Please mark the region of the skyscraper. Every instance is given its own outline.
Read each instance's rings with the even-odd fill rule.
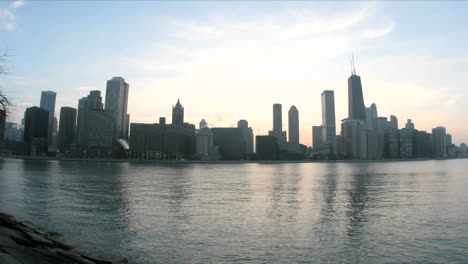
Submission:
[[[288,114],[288,128],[289,138],[289,142],[293,144],[299,144],[299,114],[297,109],[294,105],[289,109]]]
[[[282,130],[282,105],[277,103],[273,105],[273,131],[276,132],[281,132]]]
[[[253,152],[253,132],[252,128],[248,126],[248,121],[246,120],[239,120],[237,124],[237,127],[241,129],[246,145],[245,153],[248,154],[254,153]]]
[[[202,119],[199,123],[199,129],[200,129],[208,127],[208,123],[204,120],[206,119]]]
[[[67,107],[62,107],[60,111],[60,118],[58,138],[58,147],[60,151],[63,151],[71,148],[72,144],[74,144],[76,139],[76,123],[77,111],[75,108]]]
[[[175,106],[173,106],[172,111],[172,124],[183,124],[184,122],[184,108],[180,103],[180,101],[179,98]]]
[[[52,91],[42,91],[41,94],[40,104],[40,108],[41,108],[48,111],[49,112],[48,127],[48,144],[52,146],[53,138],[53,130],[55,113],[56,93]]]
[[[268,132],[270,136],[275,136],[278,142],[278,143],[283,144],[281,143],[286,143],[286,132],[282,130],[282,105],[277,103],[278,104],[273,104],[273,130]]]
[[[336,127],[335,114],[334,91],[332,90],[324,90],[321,95],[322,117],[322,138],[323,142],[330,143],[334,142],[334,139],[336,135]]]
[[[370,107],[365,109],[366,116],[366,120],[367,130],[376,130],[377,128],[377,121],[378,117],[377,108],[375,103],[372,103]]]
[[[322,127],[320,126],[313,126],[312,129],[313,148],[315,150],[316,150],[321,146],[323,142],[322,137]]]
[[[360,76],[356,75],[354,68],[352,74],[348,80],[348,111],[350,119],[355,119],[364,120],[366,119],[365,114],[365,108],[361,80]]]
[[[125,82],[125,79],[121,77],[113,77],[112,79],[107,81],[106,91],[105,106],[105,111],[112,111],[114,119],[114,139],[128,139],[128,127],[126,127],[129,122],[127,114],[128,97],[129,89],[129,84]]]
[[[446,140],[447,140],[445,127],[437,127],[432,129],[432,151],[433,157],[435,157],[442,158],[447,157],[447,144]]]
[[[36,107],[31,107],[26,109],[25,116],[25,129],[24,133],[25,151],[27,155],[42,155],[47,154],[48,150],[48,129],[49,111],[42,108]]]
[[[343,151],[344,155],[348,158],[357,159],[367,159],[367,142],[366,125],[365,120],[361,119],[344,119],[342,123],[342,129]]]
[[[393,129],[398,129],[398,120],[396,116],[392,115],[390,117],[390,127]]]
[[[94,111],[98,110],[99,111],[103,110],[103,106],[101,94],[101,91],[97,90],[92,90],[87,97],[82,97],[84,98],[79,99],[78,107],[77,128],[77,133],[76,135],[78,144],[85,144],[84,140],[88,131],[87,130],[85,125],[85,121],[86,112],[90,111]]]

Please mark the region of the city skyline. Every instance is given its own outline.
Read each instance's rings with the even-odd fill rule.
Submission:
[[[213,127],[235,127],[238,120],[247,119],[255,135],[266,134],[271,130],[271,104],[280,102],[286,110],[294,104],[300,111],[300,142],[310,146],[312,126],[321,124],[320,94],[325,90],[334,90],[337,126],[339,121],[347,117],[347,86],[346,79],[349,75],[349,56],[354,50],[356,61],[356,72],[361,77],[365,106],[377,103],[380,116],[396,115],[401,128],[407,119],[413,120],[417,129],[429,132],[435,127],[443,126],[452,134],[455,145],[468,141],[468,128],[465,128],[467,92],[462,88],[467,79],[461,75],[467,64],[467,54],[462,48],[468,40],[454,33],[445,33],[441,27],[435,28],[403,20],[401,3],[341,3],[345,8],[332,9],[338,4],[304,3],[307,7],[302,14],[293,14],[299,5],[282,3],[292,10],[283,16],[276,9],[281,3],[274,3],[268,10],[263,3],[216,3],[214,8],[206,3],[141,3],[140,7],[119,3],[109,8],[118,14],[127,8],[147,15],[152,12],[143,12],[140,8],[162,7],[172,11],[169,17],[183,24],[162,24],[168,28],[159,31],[139,20],[132,25],[141,30],[172,37],[163,38],[162,44],[178,43],[176,52],[167,47],[143,45],[143,42],[154,43],[155,39],[145,39],[137,31],[131,40],[126,27],[123,31],[125,39],[133,46],[140,45],[135,56],[121,46],[103,48],[97,43],[109,36],[105,33],[96,40],[87,40],[82,46],[76,47],[77,53],[84,52],[84,48],[97,45],[95,50],[78,60],[64,50],[68,42],[76,38],[67,34],[58,37],[58,49],[53,52],[36,50],[50,42],[40,37],[37,49],[20,43],[30,32],[38,29],[31,21],[33,14],[49,6],[55,12],[74,8],[90,11],[91,21],[96,21],[98,13],[105,8],[105,3],[43,3],[27,2],[21,5],[7,2],[1,4],[15,14],[14,26],[1,29],[0,34],[10,48],[8,61],[10,76],[4,76],[4,87],[17,106],[13,121],[19,123],[25,108],[39,104],[40,91],[51,90],[57,92],[55,117],[59,116],[57,110],[64,106],[77,108],[77,101],[91,90],[101,90],[105,99],[105,81],[113,76],[123,76],[131,86],[128,104],[130,122],[155,123],[159,116],[171,117],[170,106],[179,97],[187,109],[185,117],[188,123],[197,124],[203,118]],[[234,13],[244,10],[246,6],[261,8],[264,15],[272,18],[263,20],[248,16],[243,18],[246,28],[232,29],[243,24],[228,18],[227,11],[232,7]],[[468,5],[464,3],[445,4],[441,15],[432,19],[446,26],[450,19],[443,15],[450,13],[455,18],[462,15],[452,10]],[[262,32],[261,47],[271,47],[263,52],[248,59],[260,46],[248,43],[247,36]],[[339,45],[336,52],[324,46],[308,46],[315,37],[321,45],[347,38],[351,41]],[[440,6],[436,3],[409,3],[409,12],[423,12],[414,10],[419,6],[426,11]],[[235,55],[242,55],[237,59],[229,53],[226,39],[237,38],[236,44],[241,44]],[[317,25],[318,21],[327,16],[337,25],[333,30],[327,25]],[[195,16],[186,19],[181,16],[188,6],[196,7]],[[259,23],[267,27],[276,28],[277,35],[271,36],[259,27],[252,26]],[[109,16],[111,32],[115,32],[122,21]],[[93,33],[82,20],[74,26],[89,34]],[[448,40],[428,42],[429,32],[441,38],[449,36]],[[429,30],[413,37],[404,28]],[[371,35],[373,25],[391,26],[387,33],[375,29]],[[216,10],[222,18],[208,21],[199,17],[206,14],[211,19]],[[210,37],[217,45],[202,48]],[[273,23],[276,18],[285,16],[289,22]],[[55,56],[64,58],[59,64],[51,62]],[[72,23],[78,18],[72,16],[61,20]],[[272,53],[279,53],[266,62],[260,62]],[[382,14],[388,15],[389,23],[379,20]],[[283,118],[282,129],[287,130],[288,118]],[[59,18],[52,18],[42,24],[57,22]],[[415,51],[414,47],[423,43],[425,48]],[[157,20],[165,21],[161,14],[156,14]],[[326,10],[325,15],[318,15],[317,10]],[[446,44],[455,37],[458,43]],[[326,40],[326,34],[332,34],[332,40]],[[117,59],[109,55],[121,52]],[[23,62],[27,58],[33,62],[29,65]],[[53,24],[50,29],[59,29],[59,25]],[[391,54],[385,53],[389,49],[397,50]],[[464,21],[454,29],[462,29]],[[298,36],[286,36],[292,31]],[[301,30],[301,22],[308,27]],[[180,62],[189,57],[189,63]],[[237,66],[245,64],[245,70]],[[71,81],[72,72],[77,75]],[[289,50],[296,45],[297,51]],[[194,31],[201,39],[197,41]],[[319,50],[327,55],[321,57]],[[142,58],[150,54],[147,61]],[[399,42],[393,46],[389,42]],[[169,49],[168,55],[161,57]],[[280,44],[273,44],[276,39]],[[210,55],[202,60],[203,55]],[[410,51],[416,55],[409,56]]]

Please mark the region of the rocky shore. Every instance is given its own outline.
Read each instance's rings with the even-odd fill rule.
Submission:
[[[116,263],[120,264],[129,263],[126,258],[115,262],[108,260],[94,257],[78,249],[59,241],[55,238],[54,234],[43,232],[34,227],[32,223],[25,221],[19,221],[13,216],[0,212],[0,264],[40,264],[44,263],[51,264],[108,264]]]

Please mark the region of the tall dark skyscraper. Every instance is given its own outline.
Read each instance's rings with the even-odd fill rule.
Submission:
[[[72,144],[74,144],[76,139],[76,123],[77,111],[75,108],[67,107],[62,107],[60,111],[60,118],[58,138],[58,148],[62,151],[71,148]]]
[[[248,154],[254,153],[253,152],[253,132],[252,128],[248,126],[248,121],[246,120],[239,120],[237,124],[237,127],[241,129],[246,145],[245,153]]]
[[[105,106],[105,111],[112,111],[114,118],[114,137],[117,139],[128,139],[128,124],[129,122],[127,112],[128,98],[129,88],[129,84],[125,82],[125,79],[121,77],[113,77],[112,79],[107,81],[106,91]]]
[[[31,107],[26,109],[25,116],[25,128],[24,133],[25,151],[27,155],[40,155],[48,153],[48,131],[49,111],[38,107]]]
[[[180,101],[179,98],[175,106],[173,106],[172,111],[172,124],[183,124],[184,122],[184,108],[180,103]]]
[[[289,142],[295,144],[299,144],[299,114],[297,109],[294,105],[289,109],[288,114],[288,124]]]
[[[322,117],[322,138],[323,142],[329,143],[333,142],[336,135],[336,126],[335,115],[334,90],[325,90],[321,95]]]
[[[361,80],[360,76],[356,75],[356,72],[354,66],[354,59],[352,62],[352,73],[348,80],[348,111],[350,119],[354,119],[365,120],[366,118],[365,111],[365,107],[362,88]]]
[[[53,134],[54,119],[55,113],[56,93],[52,91],[42,91],[41,94],[40,104],[40,108],[41,108],[48,111],[49,112],[48,127],[48,144],[52,146]]]
[[[273,107],[273,131],[276,132],[281,132],[282,130],[282,105],[280,104],[274,104]]]

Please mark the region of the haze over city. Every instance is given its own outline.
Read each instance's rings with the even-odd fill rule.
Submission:
[[[301,144],[311,145],[311,126],[321,124],[320,94],[325,90],[335,90],[336,123],[347,116],[347,79],[350,74],[349,58],[354,52],[357,74],[361,76],[366,107],[376,102],[380,116],[397,115],[401,127],[410,117],[419,129],[428,131],[437,126],[446,126],[456,144],[468,141],[467,115],[468,51],[468,38],[464,31],[468,26],[464,12],[468,7],[468,2],[443,3],[359,2],[348,3],[310,2],[169,2],[33,2],[15,1],[0,3],[0,43],[8,53],[6,64],[9,75],[3,77],[3,88],[16,105],[12,120],[19,123],[25,108],[37,104],[42,90],[52,90],[57,92],[56,110],[63,106],[76,107],[78,99],[88,94],[90,90],[105,90],[107,80],[114,76],[123,76],[130,85],[128,109],[132,122],[156,123],[160,116],[170,117],[172,107],[179,97],[185,108],[185,120],[196,125],[203,118],[212,126],[236,126],[238,119],[247,119],[255,134],[267,134],[272,125],[271,104],[278,103],[283,104],[283,115],[294,104],[299,112]],[[287,118],[283,118],[283,129],[287,128]]]

